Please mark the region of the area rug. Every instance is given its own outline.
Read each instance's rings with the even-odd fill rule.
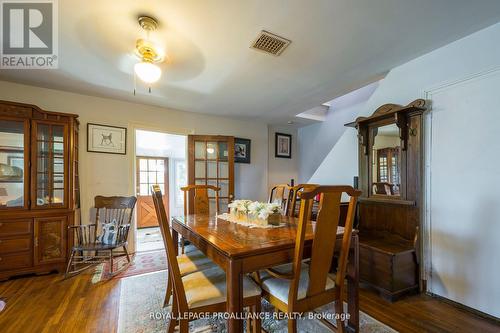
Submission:
[[[165,332],[169,314],[170,308],[162,308],[166,284],[167,271],[163,271],[125,278],[121,280],[118,333],[150,333]],[[191,322],[189,332],[203,333],[214,332],[227,332],[225,320],[216,318],[205,318]],[[360,311],[360,333],[392,333],[396,331]],[[322,323],[317,319],[300,318],[298,322],[298,331],[320,333],[332,332]],[[263,329],[270,333],[287,333],[287,320],[278,320],[270,316],[262,321]],[[262,306],[262,311],[271,314],[273,310],[272,306],[264,300]],[[332,314],[333,303],[317,310],[327,314]]]
[[[158,251],[140,252],[131,256],[132,263],[122,272],[112,277],[109,274],[109,263],[103,263],[96,266],[92,279],[92,283],[97,283],[113,278],[121,278],[159,271],[166,270],[167,266],[166,261],[166,255],[164,250],[156,250]],[[116,260],[113,266],[115,271],[120,269],[127,264],[126,257],[119,258],[121,259]]]

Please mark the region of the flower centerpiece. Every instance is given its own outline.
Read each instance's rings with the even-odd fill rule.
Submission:
[[[266,203],[255,201],[253,202],[249,200],[236,200],[228,205],[230,209],[230,214],[236,221],[245,223],[263,225],[279,225],[281,218],[282,209],[280,203]]]
[[[230,209],[230,214],[236,221],[245,222],[247,221],[248,208],[249,206],[252,202],[251,200],[235,200],[228,205]]]

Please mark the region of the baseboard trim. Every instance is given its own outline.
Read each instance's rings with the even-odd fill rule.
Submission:
[[[500,324],[500,318],[498,318],[478,310],[460,303],[454,301],[439,295],[429,292],[425,293],[432,297],[451,305],[463,310],[467,311],[479,316],[484,319],[488,320],[496,324]]]

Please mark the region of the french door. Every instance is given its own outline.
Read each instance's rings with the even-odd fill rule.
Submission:
[[[151,186],[158,184],[163,194],[165,209],[168,217],[169,215],[169,205],[168,166],[168,158],[150,157],[137,157],[137,177],[136,175],[137,183],[136,191],[137,193],[137,228],[143,228],[159,226],[151,193]]]
[[[212,185],[220,188],[219,197],[219,207],[216,207],[215,194],[209,191],[209,196],[210,212],[226,212],[228,208],[228,203],[234,198],[234,137],[230,136],[189,135],[188,138],[188,150],[189,154],[188,171],[188,182],[192,185]],[[189,212],[193,212],[193,200],[189,200]]]

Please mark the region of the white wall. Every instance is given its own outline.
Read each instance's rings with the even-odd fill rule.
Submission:
[[[268,133],[267,125],[260,123],[179,111],[103,98],[89,96],[0,81],[0,99],[34,104],[46,110],[79,114],[81,141],[80,154],[80,166],[83,222],[87,221],[89,217],[88,211],[93,204],[94,195],[134,195],[135,190],[134,181],[134,129],[148,129],[177,134],[197,134],[230,135],[252,139],[252,165],[240,164],[235,169],[235,188],[236,196],[263,200],[267,197]],[[86,151],[86,126],[88,122],[127,127],[127,155],[122,155],[91,153]]]
[[[296,185],[297,184],[298,174],[298,162],[299,158],[298,153],[298,146],[297,142],[298,140],[297,129],[290,126],[286,127],[282,126],[268,126],[268,133],[269,138],[268,147],[268,185],[269,189],[276,184],[289,184],[291,179],[294,179]],[[292,135],[292,150],[291,159],[285,158],[275,158],[275,133],[283,133]]]
[[[431,277],[431,291],[494,316],[500,316],[500,299],[497,286],[500,273],[500,265],[496,264],[495,254],[500,253],[500,242],[491,240],[500,238],[498,210],[500,206],[500,196],[495,191],[500,184],[492,173],[492,168],[487,173],[481,172],[476,176],[477,182],[460,189],[461,199],[457,201],[452,188],[444,188],[447,183],[429,182],[432,188],[426,192],[433,225],[446,226],[441,235],[431,233],[432,244],[431,263],[436,270]],[[500,66],[500,23],[418,58],[392,70],[357,115],[370,115],[378,106],[388,103],[405,104],[415,99],[425,97],[425,92],[447,83],[473,76]],[[492,86],[491,81],[483,80],[477,86],[458,95],[456,100],[448,99],[447,110],[455,110],[457,103],[466,103],[468,112],[472,116],[477,114],[481,122],[479,126],[469,121],[469,117],[457,112],[452,128],[453,139],[447,142],[448,150],[472,156],[476,165],[487,165],[498,170],[498,139],[490,136],[498,130],[489,126],[498,123],[498,104],[494,107],[488,107],[491,102],[481,98],[498,94],[499,84]],[[348,128],[311,178],[310,182],[351,184],[353,173],[357,173],[357,138],[355,129]],[[448,133],[447,121],[432,123],[432,133]],[[441,166],[437,166],[432,160],[432,168],[459,168],[469,172],[458,165],[439,159]],[[469,144],[460,146],[463,139],[485,144],[471,148]],[[466,184],[471,174],[454,175],[454,181],[460,183],[464,175]],[[489,195],[485,198],[475,190],[483,190]],[[443,191],[443,196],[430,196],[436,191]],[[441,286],[437,288],[433,279],[441,279]],[[439,268],[440,261],[446,264],[446,269]],[[456,207],[460,207],[460,218],[457,217]],[[489,261],[477,260],[488,257]],[[432,140],[431,150],[436,145]],[[441,278],[441,271],[447,278]],[[470,94],[478,95],[469,99]]]

